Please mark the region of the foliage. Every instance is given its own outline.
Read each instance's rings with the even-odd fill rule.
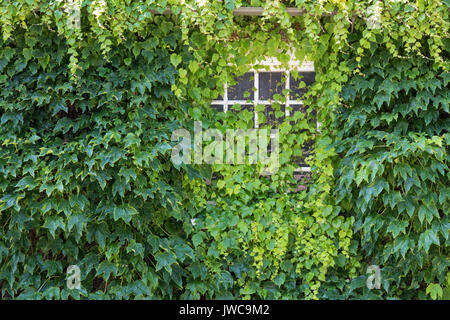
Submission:
[[[437,0],[397,1],[265,1],[157,1],[81,0],[81,29],[68,27],[71,17],[63,1],[33,0],[11,2],[4,0],[0,6],[2,38],[0,52],[0,173],[0,285],[2,298],[64,299],[134,298],[138,299],[259,298],[415,298],[440,298],[448,285],[448,221],[449,201],[448,142],[448,5]],[[209,106],[225,83],[246,72],[261,56],[274,56],[287,66],[291,49],[297,59],[315,61],[316,80],[304,100],[321,124],[320,131],[300,112],[280,124],[280,170],[272,176],[259,176],[258,165],[175,165],[170,161],[171,133],[178,128],[192,129],[194,120],[202,120],[204,128],[250,128],[247,112],[218,114]],[[291,192],[299,184],[293,177],[294,159],[302,155],[302,145],[314,140],[314,156],[307,159],[314,172],[305,191]],[[383,289],[371,292],[365,289],[367,264],[382,265]],[[81,267],[82,290],[67,290],[65,269],[72,264]],[[263,17],[233,17],[232,10],[242,5],[260,5],[266,7]],[[290,17],[284,7],[295,6],[306,10],[302,16]],[[381,24],[366,26],[379,9]],[[173,14],[161,14],[169,6]],[[217,178],[208,184],[213,173]]]
[[[426,41],[421,41],[421,35],[414,35],[419,41],[413,45],[422,50],[408,54],[409,47],[395,47],[396,55],[389,53],[390,43],[381,43],[384,37],[401,37],[395,34],[376,33],[365,38],[372,38],[369,55],[357,60],[358,52],[350,52],[346,59],[353,62],[350,67],[355,73],[342,91],[343,104],[337,115],[337,131],[336,149],[341,158],[337,171],[337,199],[347,213],[355,218],[354,230],[357,234],[358,247],[357,260],[369,264],[383,265],[384,297],[425,298],[424,289],[434,298],[443,294],[439,284],[447,284],[448,265],[449,195],[448,145],[450,137],[448,130],[450,124],[448,116],[449,97],[448,89],[449,73],[431,58],[433,52]],[[351,37],[349,41],[360,41],[356,35]]]

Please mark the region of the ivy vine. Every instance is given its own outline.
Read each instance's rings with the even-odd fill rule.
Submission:
[[[2,0],[0,7],[1,31],[0,68],[0,298],[39,299],[176,299],[246,299],[441,298],[448,294],[448,220],[450,191],[448,163],[449,93],[448,89],[449,3],[441,0],[215,1],[171,0],[71,0],[79,10],[80,28],[74,27],[69,1],[41,0]],[[298,61],[313,61],[317,79],[303,98],[308,114],[295,113],[280,124],[280,170],[272,176],[259,176],[258,165],[175,165],[170,161],[172,132],[179,128],[193,129],[195,120],[201,120],[205,128],[232,129],[253,127],[245,112],[219,114],[209,106],[227,83],[232,83],[235,76],[244,74],[264,56],[275,57],[287,68],[292,53]],[[302,145],[314,142],[314,155],[306,159],[312,170],[306,191],[292,192],[300,183],[294,178],[295,159],[302,156]],[[366,289],[366,268],[373,263],[382,267],[382,289]],[[70,290],[65,286],[67,266],[75,264],[81,268],[81,290]],[[243,6],[263,6],[263,16],[235,16],[232,11]],[[301,16],[290,16],[286,7],[302,8]],[[313,113],[321,125],[320,130],[308,119]]]

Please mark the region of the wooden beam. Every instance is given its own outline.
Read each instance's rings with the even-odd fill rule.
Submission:
[[[239,8],[234,10],[233,13],[236,16],[262,16],[264,11],[264,8],[260,7],[241,7]],[[304,14],[304,10],[296,8],[286,8],[287,13],[291,15],[292,16],[299,16],[303,14]]]
[[[238,16],[262,16],[264,11],[264,8],[260,7],[241,7],[233,11],[233,15]],[[305,13],[305,10],[296,8],[286,8],[287,13],[291,15],[292,16],[299,16]],[[164,10],[163,14],[170,14],[171,12],[169,8],[168,8]],[[161,14],[156,10],[152,10],[153,15],[154,14]]]

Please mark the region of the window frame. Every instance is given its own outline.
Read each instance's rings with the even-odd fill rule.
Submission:
[[[264,72],[282,72],[286,78],[284,89],[290,90],[290,82],[291,72],[315,72],[314,63],[310,61],[304,61],[302,64],[291,55],[291,60],[288,64],[288,68],[283,67],[283,64],[273,57],[266,58],[253,65],[247,72],[253,72],[254,74],[253,86],[254,90],[254,95],[253,99],[241,100],[228,100],[228,86],[226,82],[224,85],[224,92],[221,100],[212,100],[210,105],[222,105],[224,113],[228,112],[228,107],[236,104],[247,105],[250,100],[255,106],[261,104],[270,105],[275,101],[271,100],[259,100],[259,73]],[[289,106],[294,105],[305,105],[301,99],[291,100],[289,92],[285,103],[285,116],[288,117],[290,116]],[[311,166],[303,166],[294,169],[294,174],[305,173],[311,172]],[[256,129],[259,128],[258,117],[258,113],[255,107],[254,114],[254,125]],[[316,118],[316,126],[319,131],[320,124]],[[273,134],[271,134],[271,138],[274,138]],[[258,68],[254,68],[257,66],[261,66]]]

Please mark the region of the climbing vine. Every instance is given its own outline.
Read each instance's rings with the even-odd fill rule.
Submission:
[[[2,298],[68,299],[137,298],[229,299],[406,298],[442,298],[448,291],[448,214],[449,210],[448,131],[448,56],[449,36],[448,2],[436,0],[296,1],[87,0],[59,1],[42,0],[2,1],[0,8],[1,25],[0,70],[0,286]],[[276,57],[287,70],[292,55],[299,61],[313,61],[317,79],[303,98],[308,112],[295,112],[280,123],[280,169],[271,176],[260,175],[260,165],[186,164],[178,166],[171,162],[172,132],[182,127],[193,132],[194,121],[202,121],[203,128],[248,129],[254,125],[248,111],[220,113],[211,108],[211,101],[223,93],[223,86],[253,68],[262,68],[260,57]],[[313,155],[306,158],[312,174],[300,182],[294,178],[295,159],[304,156],[302,146],[313,142]],[[382,267],[382,289],[369,291],[366,286],[366,268],[373,263]],[[81,271],[81,289],[66,288],[67,266],[78,265]],[[263,16],[234,16],[232,10],[247,6],[263,6]],[[301,8],[301,15],[290,16],[285,7]],[[264,119],[264,109],[255,105],[259,118]],[[281,104],[287,97],[285,92],[277,98]],[[296,192],[299,182],[308,187]]]

